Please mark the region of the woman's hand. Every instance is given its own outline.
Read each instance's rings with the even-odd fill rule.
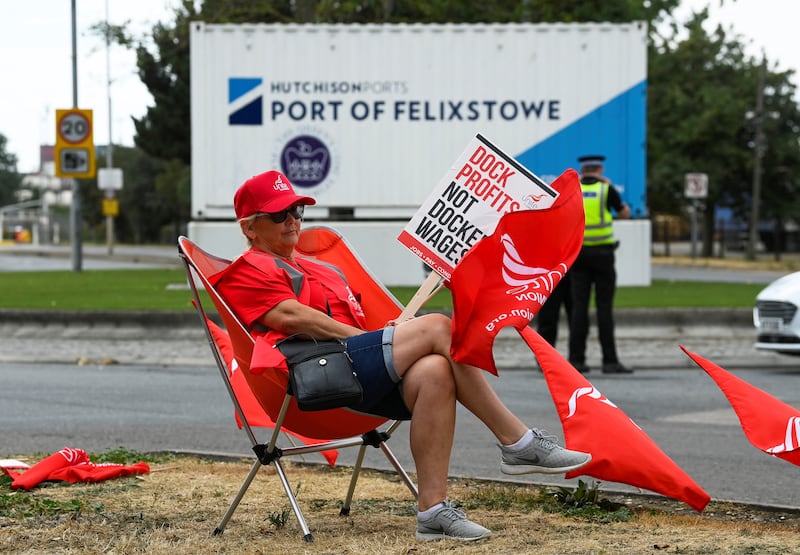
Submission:
[[[398,325],[402,323],[403,322],[408,321],[414,318],[414,316],[410,316],[401,321],[395,320],[388,320],[384,327],[393,327]]]

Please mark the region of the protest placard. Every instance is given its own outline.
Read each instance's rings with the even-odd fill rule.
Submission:
[[[492,234],[500,218],[507,212],[544,209],[552,206],[559,193],[479,134],[474,137],[398,237],[399,241],[443,278],[449,280],[456,265],[469,249],[485,236]]]

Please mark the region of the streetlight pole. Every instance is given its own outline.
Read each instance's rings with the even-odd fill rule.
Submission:
[[[71,192],[72,194],[70,216],[70,230],[72,250],[72,270],[79,273],[82,269],[82,252],[81,223],[82,219],[81,208],[80,188],[77,179],[71,177]],[[72,34],[72,69],[73,91],[73,108],[78,108],[77,63],[76,0],[71,0]]]
[[[762,54],[762,62],[759,71],[755,118],[755,126],[754,165],[752,184],[752,192],[748,247],[746,252],[748,260],[756,260],[756,248],[758,241],[758,226],[759,218],[762,171],[762,160],[765,150],[765,139],[763,129],[763,98],[766,68],[766,56]]]
[[[110,59],[110,36],[108,6],[108,0],[105,0],[106,30],[105,28],[106,50],[107,88],[108,106],[108,141],[106,155],[106,168],[113,168],[113,150],[112,127],[112,111],[111,88]],[[114,216],[110,214],[106,216],[106,233],[107,253],[110,257],[113,254]],[[105,193],[107,197],[113,198],[114,194],[113,190],[106,190]]]

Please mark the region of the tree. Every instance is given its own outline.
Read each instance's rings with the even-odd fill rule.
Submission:
[[[175,10],[176,20],[174,25],[159,23],[153,29],[152,39],[157,52],[153,53],[141,43],[137,46],[137,63],[140,78],[154,99],[155,105],[148,107],[146,114],[141,118],[133,118],[136,131],[135,144],[145,152],[163,160],[177,159],[188,165],[190,161],[190,121],[189,98],[190,94],[189,71],[189,21],[198,15],[191,0],[184,0],[181,7]]]
[[[694,15],[685,26],[688,36],[678,41],[679,28],[673,24],[673,36],[660,43],[654,42],[655,55],[651,55],[648,82],[648,195],[652,212],[679,213],[687,206],[682,194],[685,173],[701,172],[709,175],[709,194],[705,202],[703,255],[710,256],[715,208],[719,203],[731,203],[749,166],[745,114],[749,108],[748,99],[754,98],[749,72],[750,64],[739,41],[731,40],[719,26],[710,36],[702,26],[708,15],[706,10]]]
[[[409,23],[414,22],[437,23],[457,22],[462,23],[519,21],[523,4],[513,0],[500,0],[493,2],[487,2],[476,0],[453,2],[442,0],[428,2],[377,0],[368,1],[350,0],[323,0],[317,3],[315,14],[317,22],[342,23]]]
[[[530,21],[545,22],[617,22],[646,21],[653,29],[653,24],[667,16],[680,4],[680,0],[656,0],[652,1],[630,0],[624,0],[613,2],[601,0],[589,0],[565,2],[556,0],[540,1],[529,0],[523,3],[530,12]]]
[[[161,232],[165,227],[172,228],[175,222],[182,221],[176,215],[177,207],[187,203],[185,199],[178,201],[171,195],[165,195],[158,189],[158,180],[165,170],[166,163],[145,153],[141,149],[117,146],[114,151],[115,166],[123,170],[124,182],[123,187],[118,193],[120,208],[119,216],[115,219],[115,235],[118,241],[138,244],[152,242],[162,242]],[[83,214],[88,229],[95,237],[104,237],[105,218],[101,211],[104,192],[97,187],[96,180],[84,180],[81,187]]]
[[[151,36],[152,48],[142,38],[136,47],[139,76],[153,97],[154,103],[141,118],[133,118],[136,131],[135,144],[149,155],[165,160],[178,160],[188,166],[191,162],[190,62],[189,25],[194,20],[218,23],[265,22],[291,22],[294,16],[293,2],[276,2],[265,0],[247,1],[205,0],[199,12],[192,0],[183,0],[180,6],[174,9],[175,21],[156,23]]]
[[[765,240],[766,246],[774,251],[777,258],[787,246],[784,230],[786,224],[791,221],[797,225],[800,214],[800,180],[796,170],[800,165],[800,111],[796,100],[796,88],[791,81],[794,72],[767,71],[764,95],[764,108],[761,117],[764,141],[762,166],[763,170],[760,200],[760,214],[762,221],[772,221],[772,230],[763,230],[762,236]],[[742,196],[747,201],[745,206],[750,209],[750,191],[745,191]],[[751,139],[751,145],[753,149],[757,148],[756,139]],[[757,122],[753,120],[750,127],[754,127]],[[760,114],[752,114],[756,119]]]
[[[7,147],[7,138],[0,132],[0,207],[3,206],[16,203],[17,199],[16,195],[21,185],[22,179],[22,175],[17,172],[17,166],[18,160],[15,154],[8,152]]]
[[[669,37],[656,37],[651,46],[648,86],[648,195],[651,212],[677,214],[685,210],[686,202],[683,195],[685,173],[701,172],[709,175],[709,194],[702,208],[704,229],[702,255],[711,257],[716,224],[715,217],[717,207],[728,207],[745,221],[751,199],[755,127],[747,115],[753,112],[757,90],[759,61],[745,55],[745,46],[738,35],[731,36],[718,26],[710,35],[702,27],[709,14],[704,10],[693,15],[683,27],[673,22]],[[798,107],[792,99],[794,88],[789,81],[791,73],[769,73],[770,93],[766,101],[767,110],[780,113],[781,117],[764,123],[769,127],[770,142],[777,143],[764,172],[764,182],[781,182],[785,190],[792,190],[791,176],[786,170],[797,156]],[[784,211],[789,202],[782,204],[771,194],[764,211]],[[689,34],[680,39],[682,28]]]

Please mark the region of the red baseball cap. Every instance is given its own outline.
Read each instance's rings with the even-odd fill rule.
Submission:
[[[234,207],[238,220],[258,213],[267,212],[279,212],[295,204],[313,205],[317,202],[311,197],[297,195],[287,177],[278,171],[271,170],[250,178],[241,185],[234,195]]]

